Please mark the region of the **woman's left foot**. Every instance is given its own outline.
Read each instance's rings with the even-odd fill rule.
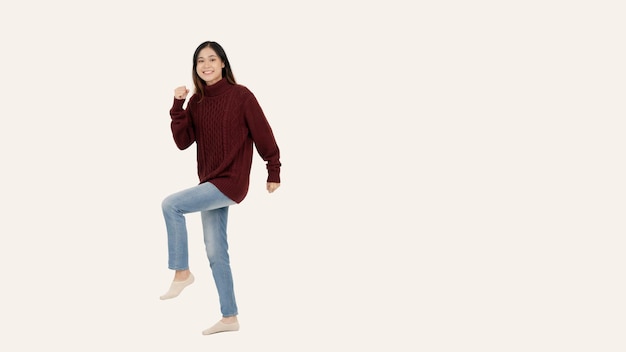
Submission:
[[[239,330],[239,323],[236,321],[232,323],[225,323],[219,320],[216,324],[202,332],[203,335],[208,335],[222,332],[237,331]]]

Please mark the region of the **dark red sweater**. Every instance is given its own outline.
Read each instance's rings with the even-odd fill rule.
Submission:
[[[178,149],[185,150],[196,141],[197,149],[197,166],[200,183],[211,182],[223,193],[238,204],[246,197],[248,190],[254,147],[265,162],[268,173],[267,182],[280,182],[280,153],[271,128],[257,100],[251,91],[244,86],[229,84],[225,78],[210,86],[204,86],[204,95],[201,100],[199,94],[193,94],[184,109],[184,99],[175,99],[170,112],[173,137]]]

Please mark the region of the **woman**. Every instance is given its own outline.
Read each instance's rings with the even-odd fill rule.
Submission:
[[[273,193],[280,185],[280,154],[272,130],[256,98],[249,89],[236,83],[229,61],[223,48],[217,42],[207,41],[198,46],[194,53],[192,74],[195,90],[186,107],[182,107],[190,90],[183,86],[175,88],[173,105],[170,111],[173,138],[178,148],[184,150],[196,142],[199,185],[173,194],[163,200],[162,207],[168,238],[168,267],[175,271],[173,282],[161,299],[170,299],[179,295],[185,287],[194,282],[194,277],[189,268],[185,214],[200,211],[206,251],[219,298],[222,319],[202,333],[207,335],[219,332],[239,330],[238,314],[229,259],[227,237],[227,219],[229,206],[240,203],[247,195],[254,147],[265,162],[268,174],[266,186],[268,192]]]

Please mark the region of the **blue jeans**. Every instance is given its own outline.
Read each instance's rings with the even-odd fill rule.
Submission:
[[[165,221],[168,238],[168,267],[173,270],[184,270],[189,269],[188,256],[188,234],[186,226],[185,213],[200,212],[201,216],[206,251],[219,297],[222,316],[238,315],[228,251],[227,234],[228,207],[237,203],[227,197],[209,181],[173,194],[165,198],[162,203],[162,209]]]

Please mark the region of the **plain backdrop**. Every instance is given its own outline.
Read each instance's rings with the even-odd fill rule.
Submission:
[[[624,5],[619,1],[341,1],[122,1],[92,2],[63,0],[4,2],[0,6],[1,150],[0,349],[4,351],[361,351],[625,351],[624,259],[626,68]],[[159,204],[166,195],[196,184],[195,147],[179,152],[172,139],[168,120],[175,86],[191,85],[192,52],[204,40],[218,41],[226,50],[238,82],[250,88],[263,107],[281,149],[282,187],[272,195],[266,193],[264,163],[256,154],[248,197],[230,211],[229,236],[241,331],[204,337],[200,332],[219,319],[218,300],[203,247],[199,214],[188,216],[191,265],[198,279],[177,300],[159,301],[173,277],[167,266],[166,234]]]

